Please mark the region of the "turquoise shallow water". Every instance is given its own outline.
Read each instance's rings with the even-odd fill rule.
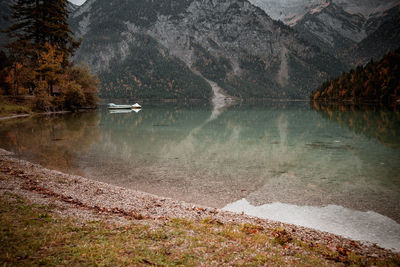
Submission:
[[[390,235],[396,237],[392,243],[400,242],[400,229],[396,229],[400,220],[400,113],[374,108],[362,108],[312,105],[305,103],[271,103],[247,104],[236,105],[220,110],[213,110],[208,104],[148,104],[138,113],[110,113],[104,106],[95,112],[37,117],[1,122],[0,127],[1,147],[14,152],[22,158],[37,162],[49,167],[86,176],[90,178],[163,196],[191,202],[299,224],[337,233],[338,225],[351,221],[357,230],[362,228],[362,222],[369,225],[364,232],[376,231],[370,226],[383,218],[388,228],[393,230]],[[332,222],[331,214],[338,218],[336,226],[321,229],[320,225],[328,225],[322,218]],[[306,217],[323,217],[312,223]],[[348,226],[346,232],[340,234],[347,236],[353,231]],[[371,237],[363,239],[380,243]],[[297,215],[288,219],[288,213]],[[360,240],[367,235],[360,233]],[[382,236],[389,235],[387,230]]]

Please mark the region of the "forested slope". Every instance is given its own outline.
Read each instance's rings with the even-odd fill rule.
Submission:
[[[387,104],[400,103],[400,48],[395,51],[388,53],[383,59],[377,62],[370,61],[366,66],[359,66],[347,73],[342,74],[341,76],[334,79],[328,80],[321,85],[316,91],[311,94],[311,99],[321,101],[331,101],[336,102],[347,101],[359,103],[362,102],[369,102]]]

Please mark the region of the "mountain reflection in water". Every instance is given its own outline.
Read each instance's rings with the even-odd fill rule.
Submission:
[[[219,208],[243,199],[254,207],[276,202],[299,206],[321,207],[333,205],[361,212],[372,211],[400,222],[400,169],[399,112],[384,110],[360,110],[326,107],[310,107],[308,103],[278,103],[245,104],[228,107],[214,112],[208,105],[199,104],[182,106],[173,104],[147,105],[139,113],[111,114],[104,108],[92,113],[62,115],[0,122],[1,147],[16,152],[20,157],[29,159],[49,167],[80,174],[92,179],[172,198]]]
[[[358,134],[362,134],[370,138],[374,138],[387,146],[400,149],[400,111],[393,108],[369,105],[350,105],[328,104],[315,102],[311,102],[311,107],[319,113],[324,118],[338,123],[342,126],[347,128]]]

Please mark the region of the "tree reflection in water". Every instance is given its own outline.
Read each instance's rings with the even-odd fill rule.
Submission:
[[[339,123],[343,127],[347,128],[358,134],[362,134],[369,138],[373,138],[387,146],[396,149],[400,149],[400,111],[395,108],[369,105],[358,105],[330,104],[314,102],[311,102],[311,107],[315,110],[325,119]]]
[[[97,112],[86,112],[61,115],[36,116],[24,119],[14,120],[2,122],[0,130],[0,134],[3,138],[0,139],[0,147],[13,152],[18,156],[43,165],[51,169],[56,169],[64,171],[70,171],[75,173],[79,173],[78,168],[79,163],[76,158],[78,154],[87,152],[95,142],[99,140],[101,135],[98,127],[99,121],[99,116]]]

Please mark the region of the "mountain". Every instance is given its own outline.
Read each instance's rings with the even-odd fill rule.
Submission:
[[[142,0],[131,1],[119,0],[89,0],[73,13],[70,24],[76,35],[84,38],[81,47],[77,52],[75,60],[87,63],[100,77],[102,84],[101,96],[120,96],[178,98],[208,98],[211,92],[208,80],[215,82],[230,95],[245,98],[267,97],[278,98],[286,97],[293,98],[305,97],[323,80],[330,76],[340,73],[346,67],[333,57],[323,53],[303,41],[293,29],[273,20],[259,8],[255,7],[246,0],[162,0],[158,1]]]
[[[70,2],[67,3],[67,8],[70,13],[74,12],[79,6],[74,4]]]
[[[327,52],[333,55],[337,55],[342,53],[355,45],[368,36],[365,27],[367,21],[361,14],[351,14],[346,12],[342,7],[335,4],[330,4],[318,12],[306,14],[294,27],[301,35],[307,41]]]
[[[381,58],[390,51],[393,51],[400,47],[400,5],[399,5],[383,13],[381,17],[377,20],[373,18],[368,21],[370,28],[377,28],[370,35],[341,55],[342,61],[355,66],[368,62],[371,58],[377,60]]]
[[[318,12],[310,13],[306,14],[294,27],[301,35],[303,39],[320,48],[324,51],[342,58],[348,63],[354,66],[361,63],[366,63],[369,59],[365,60],[361,60],[361,54],[365,55],[369,53],[376,59],[380,58],[389,51],[388,47],[392,50],[397,48],[392,41],[397,38],[388,36],[400,34],[398,30],[399,24],[395,19],[398,14],[399,5],[393,7],[390,3],[392,2],[376,6],[372,5],[368,6],[368,1],[359,6],[351,5],[343,1],[336,1],[338,4],[332,3]],[[380,40],[379,46],[374,46],[374,42],[363,40],[375,40]],[[385,33],[391,25],[392,33]],[[360,54],[358,59],[354,58],[354,53]],[[385,7],[390,7],[389,10],[383,11]],[[359,51],[359,47],[364,47],[363,49]],[[366,45],[360,45],[364,41]],[[350,58],[346,55],[352,55]]]
[[[361,15],[367,19],[374,17],[378,17],[388,10],[394,7],[399,4],[399,0],[378,0],[380,1],[374,0],[331,0],[333,4],[340,6],[344,9],[344,11],[350,14],[357,14]]]
[[[266,13],[271,15],[274,19],[278,19],[291,26],[299,32],[301,37],[311,44],[332,55],[337,56],[350,65],[365,64],[369,59],[370,54],[374,59],[378,59],[391,50],[396,49],[396,39],[399,34],[399,25],[395,18],[398,17],[398,9],[400,2],[397,0],[383,0],[379,1],[373,0],[298,0],[288,1],[266,0],[250,0],[256,5],[263,9]]]
[[[251,3],[261,8],[262,9],[275,20],[279,20],[290,26],[294,26],[307,14],[314,14],[319,12],[331,4],[341,8],[346,13],[350,15],[359,15],[366,19],[373,17],[378,17],[383,13],[399,4],[399,0],[319,0],[250,0]]]
[[[10,20],[11,10],[9,4],[13,1],[1,1],[0,3],[0,51],[6,49],[2,46],[8,42],[8,38],[6,33],[1,32],[2,31],[8,29],[11,24],[11,18]]]

